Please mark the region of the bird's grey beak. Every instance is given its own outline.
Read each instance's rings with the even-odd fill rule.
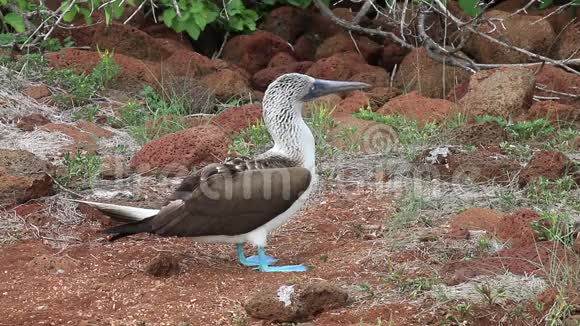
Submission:
[[[316,78],[308,93],[304,96],[303,100],[308,101],[318,97],[334,93],[353,90],[362,89],[367,88],[372,86],[365,83],[360,82],[340,81],[317,79]]]

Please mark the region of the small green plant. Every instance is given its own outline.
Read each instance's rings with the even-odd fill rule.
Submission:
[[[412,299],[416,299],[418,295],[423,293],[432,289],[437,282],[434,278],[420,277],[418,278],[405,280],[400,283],[399,286],[400,291],[407,293],[411,296]]]
[[[46,73],[45,78],[48,83],[54,84],[66,89],[68,95],[61,95],[56,99],[63,104],[69,104],[72,106],[78,106],[86,103],[100,91],[104,89],[116,78],[120,71],[120,67],[114,61],[110,53],[105,52],[101,54],[101,61],[98,62],[92,72],[88,74],[78,74],[71,69],[57,70],[50,70]]]
[[[478,250],[482,252],[486,252],[490,250],[492,247],[491,239],[486,236],[480,236],[477,242],[478,243],[477,246]]]
[[[527,160],[531,155],[532,151],[532,148],[527,144],[513,143],[505,142],[501,142],[499,145],[501,149],[503,149],[506,153],[506,154],[515,158],[523,160]]]
[[[232,144],[230,147],[230,153],[242,156],[249,157],[264,151],[272,142],[271,138],[264,123],[260,121],[241,131],[238,135],[234,136],[232,140]]]
[[[436,136],[441,133],[441,127],[434,122],[427,123],[421,127],[418,121],[409,119],[404,116],[394,115],[382,115],[367,108],[363,108],[352,116],[360,119],[384,123],[392,127],[397,132],[400,142],[405,145],[414,145],[427,143]]]
[[[357,134],[358,128],[350,126],[349,127],[341,129],[337,135],[342,140],[344,145],[347,152],[356,152],[360,151],[362,144],[360,137]]]
[[[467,14],[472,17],[476,17],[477,15],[481,13],[482,9],[479,5],[481,1],[477,0],[458,0],[459,7]]]
[[[545,240],[557,242],[569,248],[573,246],[575,240],[574,223],[573,219],[566,214],[560,214],[544,212],[541,212],[539,221],[531,222],[531,225],[540,240]]]
[[[40,81],[49,69],[48,64],[44,57],[40,54],[26,54],[20,57],[19,57],[14,60],[6,56],[0,57],[0,65],[8,69],[7,73],[9,78],[18,75],[25,79],[35,81]]]
[[[235,325],[239,325],[241,326],[245,325],[249,325],[249,318],[246,316],[234,316],[232,317],[232,321]]]
[[[63,41],[62,44],[59,39],[55,38],[48,38],[47,40],[43,40],[40,44],[40,47],[46,50],[46,51],[53,52],[59,51],[65,48],[69,48],[74,46],[75,45],[74,41],[71,36],[67,36]]]
[[[73,113],[72,116],[73,120],[82,120],[92,122],[94,122],[97,115],[99,114],[100,110],[98,106],[96,105],[88,105]]]
[[[336,127],[336,124],[331,115],[334,109],[324,105],[316,105],[310,110],[310,114],[305,117],[305,121],[313,133],[315,140],[317,154],[321,156],[331,156],[335,153],[335,149],[326,141],[330,130]]]
[[[561,203],[566,203],[573,208],[580,209],[580,200],[574,197],[572,192],[577,186],[572,176],[567,176],[554,180],[550,180],[542,176],[532,180],[527,186],[526,191],[526,195],[534,204],[551,205]]]
[[[96,155],[87,153],[82,153],[80,149],[77,149],[73,156],[68,151],[64,156],[64,165],[66,169],[66,174],[59,179],[59,182],[65,186],[71,184],[71,182],[84,183],[91,187],[94,185],[101,171],[102,158]]]
[[[461,319],[464,319],[469,316],[469,315],[471,311],[471,304],[462,302],[455,305],[454,310],[459,313]]]
[[[409,190],[403,197],[399,202],[396,213],[392,217],[389,221],[389,224],[396,228],[406,226],[418,220],[421,211],[426,205],[426,203],[422,196],[418,195],[414,190]]]
[[[542,145],[544,149],[555,150],[566,152],[575,150],[575,141],[576,137],[580,136],[580,131],[578,128],[570,127],[560,127],[547,142],[543,143]]]
[[[522,141],[529,140],[535,140],[539,138],[545,137],[555,132],[555,128],[552,126],[551,122],[545,119],[539,119],[531,121],[519,121],[510,125],[504,118],[492,116],[487,115],[487,116],[475,118],[477,122],[486,122],[493,121],[497,123],[502,127],[511,135],[514,140]]]
[[[375,296],[375,294],[372,286],[369,284],[365,282],[359,284],[359,287],[362,292],[366,294],[366,297],[371,298]]]
[[[119,111],[119,117],[112,119],[109,124],[127,128],[132,137],[141,145],[165,135],[187,129],[188,125],[183,117],[191,113],[192,108],[185,96],[170,96],[167,101],[152,88],[148,86],[143,89],[141,96],[143,99],[142,103],[132,101],[124,105]]]
[[[546,325],[551,326],[557,326],[562,325],[562,321],[564,320],[569,316],[575,311],[575,307],[571,304],[566,301],[566,297],[559,293],[554,303],[548,312],[546,316]]]
[[[466,125],[467,121],[468,121],[468,117],[465,113],[459,112],[446,119],[445,124],[448,128],[454,129]]]
[[[490,305],[494,305],[498,300],[503,298],[506,296],[505,289],[506,288],[501,287],[495,290],[488,284],[486,283],[482,283],[484,284],[479,284],[475,285],[475,290],[482,295],[483,298],[486,303]]]

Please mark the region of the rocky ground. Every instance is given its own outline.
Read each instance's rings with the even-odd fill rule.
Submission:
[[[74,40],[74,46],[40,56],[4,51],[0,69],[0,216],[0,325],[247,325],[279,323],[326,325],[577,325],[580,321],[580,187],[580,75],[552,65],[496,68],[473,73],[433,61],[422,48],[407,50],[392,42],[347,33],[314,10],[280,7],[264,18],[256,33],[229,38],[217,59],[211,56],[221,50],[209,31],[194,45],[179,34],[143,18],[126,25],[118,23],[55,31],[58,38]],[[309,203],[298,216],[271,236],[268,250],[285,264],[303,263],[311,267],[307,273],[260,273],[238,265],[233,246],[197,244],[189,240],[140,235],[109,243],[98,231],[115,223],[94,209],[68,200],[78,198],[157,208],[183,177],[203,165],[234,155],[255,153],[269,145],[260,121],[262,92],[278,75],[298,71],[318,78],[362,81],[373,85],[372,89],[328,96],[308,105],[307,119],[316,136],[321,182]],[[517,45],[559,59],[578,55],[578,22],[565,14],[542,11],[510,16],[515,9],[503,2],[485,15],[506,19],[502,36]],[[526,63],[529,59],[476,36],[466,45],[465,52],[481,63]],[[334,14],[350,20],[355,13],[347,8],[336,8]],[[544,16],[539,24],[528,23]]]

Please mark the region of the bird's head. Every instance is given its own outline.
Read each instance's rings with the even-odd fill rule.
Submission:
[[[367,88],[372,86],[363,82],[340,81],[317,79],[303,74],[295,73],[288,73],[279,77],[268,86],[265,97],[273,97],[282,96],[294,102],[306,102],[321,96],[339,92]]]

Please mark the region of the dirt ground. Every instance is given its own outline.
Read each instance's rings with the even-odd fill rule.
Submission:
[[[234,247],[229,245],[193,244],[189,239],[167,239],[151,236],[136,236],[112,243],[106,242],[99,232],[99,224],[89,220],[73,228],[82,243],[73,243],[60,249],[54,248],[41,239],[32,239],[5,246],[0,252],[3,267],[0,278],[0,312],[2,325],[99,325],[103,324],[132,325],[144,322],[148,325],[175,325],[180,322],[188,322],[194,325],[232,325],[246,320],[246,315],[241,305],[254,291],[262,287],[319,278],[343,284],[381,283],[380,270],[369,270],[374,252],[382,248],[370,233],[357,226],[364,225],[378,226],[389,213],[390,199],[376,197],[367,191],[360,191],[355,194],[327,194],[322,201],[313,204],[271,238],[268,253],[278,258],[282,264],[304,263],[312,267],[307,273],[261,273],[237,264]],[[377,316],[392,310],[394,319],[401,322],[419,308],[409,304],[366,306],[360,301],[349,308],[322,314],[317,320],[317,324],[326,325],[376,321]],[[145,272],[146,265],[158,256],[168,254],[179,259],[180,273],[169,277],[154,277]],[[395,258],[401,253],[392,253]],[[251,249],[246,247],[248,256]]]

